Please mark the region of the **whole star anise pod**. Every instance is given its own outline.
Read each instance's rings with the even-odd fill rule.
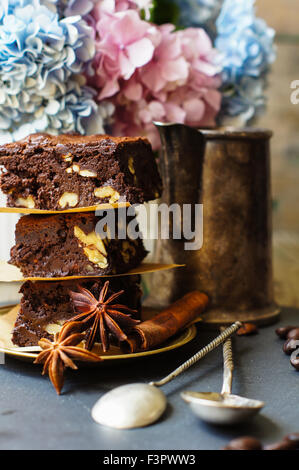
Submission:
[[[73,331],[78,329],[78,324],[71,322],[69,322],[64,324],[60,332],[55,334],[53,342],[45,338],[41,339],[38,344],[42,348],[42,352],[37,357],[34,363],[38,364],[43,363],[44,365],[42,375],[48,373],[50,379],[57,393],[60,394],[64,380],[64,371],[67,366],[73,369],[78,369],[73,359],[77,361],[98,362],[102,361],[102,358],[80,347],[76,347],[84,338],[84,333],[73,333]]]
[[[130,314],[137,312],[124,305],[116,304],[111,303],[122,294],[124,290],[115,293],[106,299],[110,281],[106,281],[100,293],[98,301],[90,291],[78,285],[79,292],[69,292],[73,301],[75,309],[79,314],[71,319],[71,321],[79,321],[85,323],[93,322],[86,339],[86,349],[91,350],[97,338],[101,341],[104,353],[108,351],[110,346],[109,331],[120,341],[128,339],[125,331],[129,331],[133,326],[139,323],[139,320],[135,320],[131,318]],[[123,311],[128,312],[123,314]]]

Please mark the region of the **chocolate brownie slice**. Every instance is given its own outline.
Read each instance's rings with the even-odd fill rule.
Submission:
[[[43,215],[30,215],[21,217],[17,223],[15,232],[16,244],[11,250],[11,258],[9,263],[19,267],[25,277],[61,277],[75,275],[86,276],[124,273],[139,265],[147,253],[140,238],[133,240],[128,236],[126,226],[123,235],[127,237],[123,239],[118,239],[119,233],[117,229],[122,221],[116,226],[115,235],[109,230],[110,238],[105,238],[105,232],[101,235],[97,223],[106,220],[91,213],[73,213],[71,214]],[[118,211],[114,211],[117,223]],[[106,229],[106,224],[102,223]]]
[[[158,198],[161,194],[162,186],[155,159],[150,143],[146,138],[112,137],[105,135],[94,135],[90,136],[72,135],[52,136],[48,134],[33,134],[20,141],[0,146],[0,163],[5,169],[1,177],[1,189],[8,197],[8,207],[23,207],[47,210],[62,210],[71,208],[92,206],[102,203],[108,202],[112,203],[126,201],[132,203],[140,203]]]
[[[52,341],[54,333],[58,331],[63,323],[76,315],[69,291],[77,291],[79,285],[89,290],[97,299],[104,284],[107,279],[103,278],[76,281],[46,282],[34,282],[28,281],[23,284],[20,291],[23,295],[21,301],[21,305],[12,334],[12,339],[13,343],[19,346],[26,346],[37,345],[39,340],[44,336]],[[109,286],[108,295],[124,290],[125,292],[118,298],[117,302],[130,308],[137,310],[136,318],[140,318],[141,302],[140,276],[126,276],[109,279]]]

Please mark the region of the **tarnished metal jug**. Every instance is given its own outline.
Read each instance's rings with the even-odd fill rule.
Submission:
[[[203,247],[196,251],[184,251],[185,240],[157,240],[154,252],[154,261],[160,262],[186,264],[183,268],[153,274],[150,283],[150,298],[148,302],[151,306],[166,305],[193,289],[198,289],[208,294],[210,301],[209,311],[204,315],[204,322],[215,324],[231,323],[236,320],[251,321],[262,324],[274,322],[280,313],[273,300],[271,225],[270,145],[271,131],[250,128],[239,130],[228,128],[209,130],[202,129],[198,130],[179,124],[156,123],[160,133],[162,143],[161,172],[164,183],[164,193],[161,202],[185,204],[203,203]]]

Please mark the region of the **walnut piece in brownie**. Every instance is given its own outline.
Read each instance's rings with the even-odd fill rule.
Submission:
[[[71,208],[92,206],[102,203],[114,203],[118,202],[141,203],[158,198],[161,194],[162,185],[154,154],[148,140],[141,137],[134,138],[126,137],[111,137],[107,135],[94,135],[90,136],[68,135],[52,136],[48,134],[33,134],[20,141],[0,146],[0,165],[4,165],[4,171],[1,177],[1,189],[7,196],[7,206],[12,207],[22,207],[46,210],[63,210]]]
[[[76,291],[79,285],[89,290],[97,299],[107,278],[87,279],[86,280],[53,282],[34,282],[28,281],[23,284],[20,291],[23,295],[21,301],[21,305],[12,334],[12,339],[13,343],[19,346],[28,346],[37,345],[39,340],[44,336],[52,341],[54,333],[58,331],[63,323],[76,315],[69,291]],[[109,278],[109,287],[108,294],[110,295],[124,289],[124,293],[117,299],[120,303],[138,311],[135,318],[139,319],[141,310],[141,299],[140,276],[122,276],[124,277]]]
[[[97,225],[101,218],[91,213],[73,213],[71,214],[39,215],[30,215],[21,217],[17,223],[15,232],[16,244],[11,250],[11,258],[9,263],[19,267],[24,277],[62,277],[75,275],[86,276],[114,274],[124,273],[139,265],[147,253],[140,238],[133,240],[127,235],[126,239],[101,238]],[[117,222],[118,211],[115,212]],[[115,236],[118,234],[116,225]],[[131,217],[127,222],[135,218]]]

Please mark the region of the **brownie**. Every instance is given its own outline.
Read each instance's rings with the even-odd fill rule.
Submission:
[[[105,135],[97,135],[85,136],[68,134],[57,136],[52,136],[48,134],[33,134],[20,141],[0,146],[0,163],[4,168],[1,178],[1,189],[7,196],[7,206],[12,207],[23,207],[47,210],[62,210],[71,208],[92,206],[107,202],[113,203],[118,202],[141,203],[158,198],[161,194],[162,185],[155,158],[150,143],[146,138],[116,137]]]
[[[107,278],[98,278],[96,279],[86,279],[78,281],[73,280],[57,282],[46,281],[42,282],[34,282],[28,281],[23,284],[20,291],[22,294],[21,305],[12,334],[12,339],[13,343],[19,346],[26,346],[37,345],[39,340],[43,337],[53,340],[53,333],[59,330],[61,325],[66,321],[76,315],[69,291],[77,291],[79,285],[91,291],[94,296],[98,298],[101,290]],[[140,318],[141,304],[140,276],[124,276],[109,279],[109,286],[108,295],[124,290],[125,292],[117,299],[117,303],[127,306],[138,311],[134,318]]]
[[[109,229],[110,238],[101,238],[97,225],[103,218],[90,213],[80,213],[45,215],[27,215],[20,218],[16,226],[15,234],[16,244],[11,250],[11,258],[9,263],[19,267],[24,277],[62,277],[76,275],[89,276],[125,273],[139,265],[147,253],[140,238],[133,240],[128,235],[126,226],[124,232],[125,239],[119,239],[118,227],[123,223],[121,218],[118,226],[118,211],[110,212],[115,214],[115,238],[111,237],[113,233]],[[134,217],[126,219],[127,223],[132,220],[135,224]]]

